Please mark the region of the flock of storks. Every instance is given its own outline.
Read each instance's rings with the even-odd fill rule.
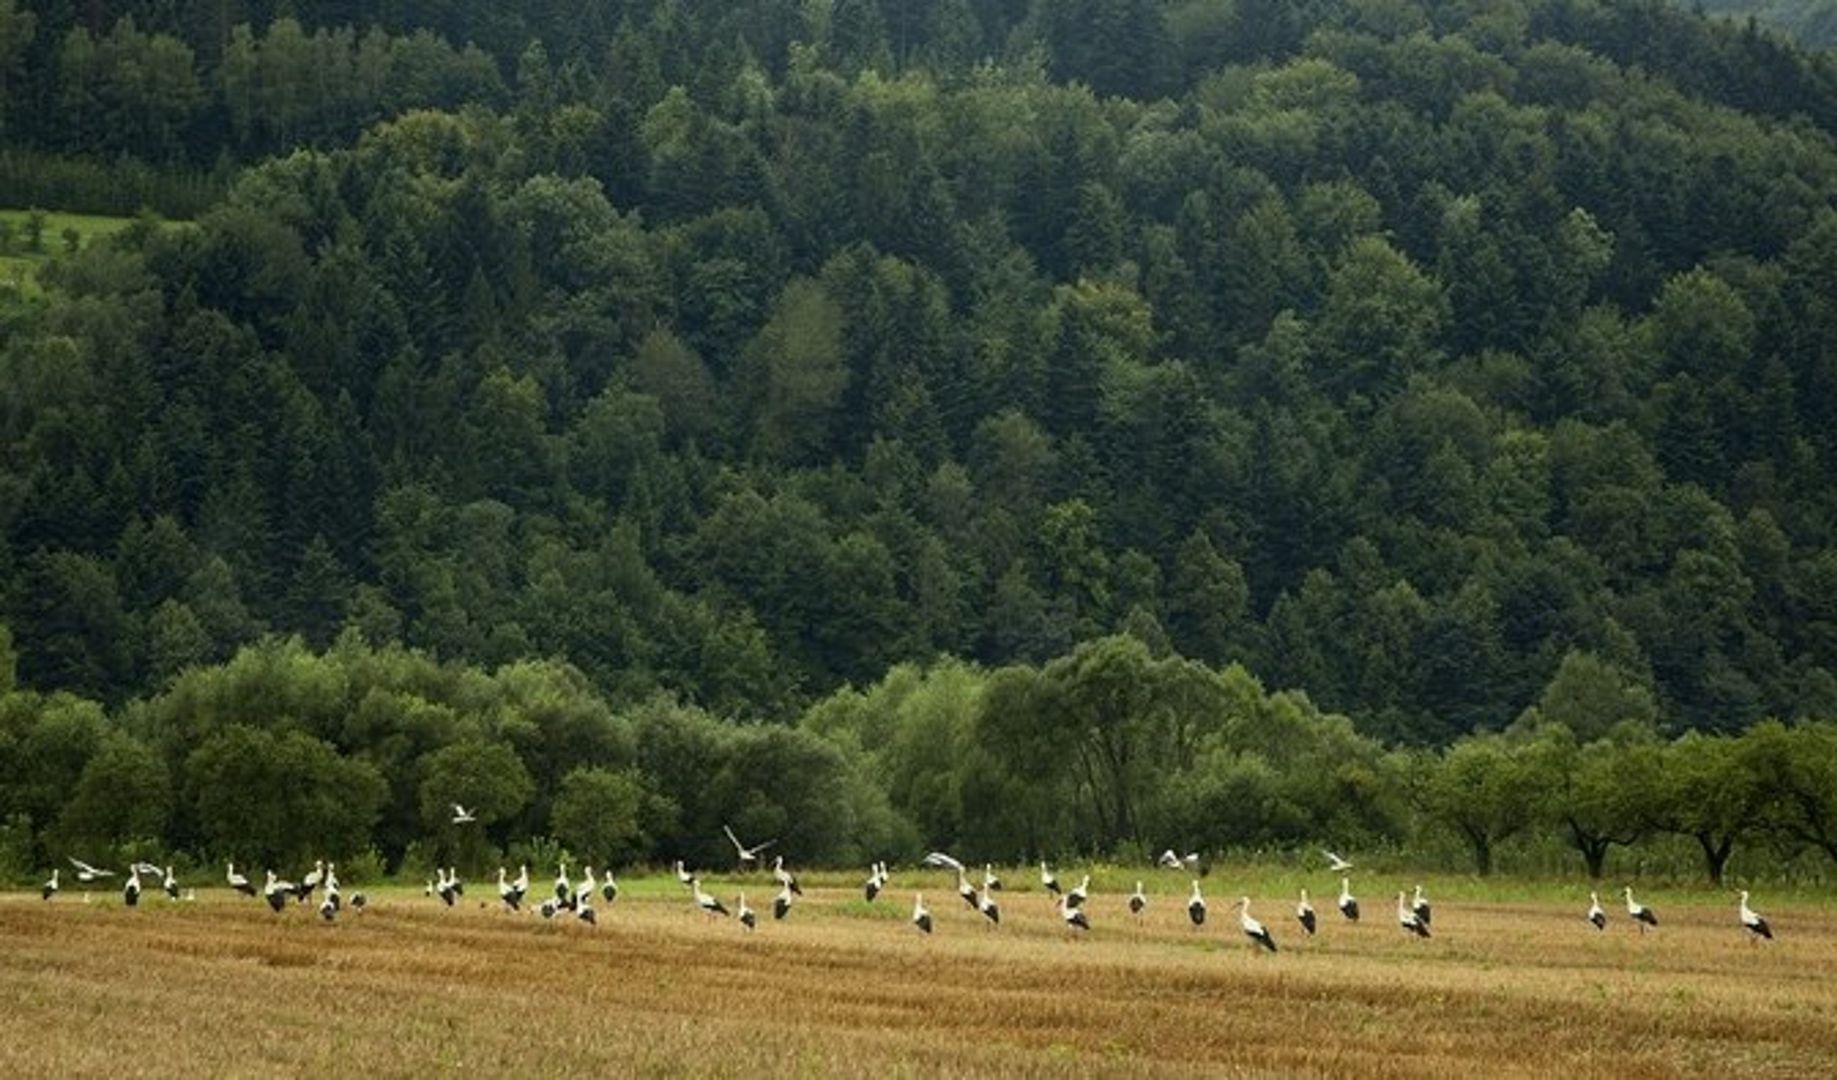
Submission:
[[[620,889],[610,869],[599,879],[588,865],[578,881],[570,881],[565,861],[560,866],[551,895],[529,908],[529,867],[522,865],[515,879],[499,866],[496,891],[506,912],[529,912],[549,920],[565,913],[589,925],[597,925],[595,897],[611,905]],[[230,862],[225,869],[228,887],[251,898],[259,895],[278,915],[291,904],[308,905],[318,896],[317,912],[327,923],[336,920],[346,905],[334,864],[320,861],[296,883],[281,878],[271,868],[259,888]],[[983,916],[990,930],[1000,925],[1002,912],[994,895],[1004,887],[990,864],[983,865],[980,887],[972,884],[965,864],[945,852],[932,852],[923,859],[923,867],[955,872],[957,894],[967,907]],[[1040,861],[1040,883],[1068,934],[1079,935],[1092,929],[1088,909],[1090,874],[1067,890],[1045,861]],[[700,879],[679,860],[672,868],[699,911],[714,919],[733,916],[748,932],[756,928],[758,916],[741,891],[732,910],[704,889]],[[137,907],[147,878],[157,879],[169,900],[195,900],[194,890],[182,892],[171,868],[137,861],[128,867],[122,891],[123,904]],[[1412,892],[1398,891],[1395,912],[1400,930],[1418,939],[1431,939],[1432,909],[1419,883]],[[780,855],[773,858],[771,873],[779,888],[770,907],[774,920],[783,920],[804,892]],[[1233,905],[1242,932],[1253,946],[1274,953],[1279,947],[1270,929],[1250,914],[1250,897],[1241,895]],[[1342,874],[1336,908],[1346,921],[1358,923],[1361,909],[1350,885],[1351,862],[1327,850],[1328,869]],[[455,869],[448,866],[427,882],[424,894],[452,908],[464,894],[465,887]],[[1749,906],[1749,892],[1741,891],[1738,921],[1751,939],[1774,937],[1769,922]],[[1660,923],[1652,908],[1635,900],[1630,885],[1624,891],[1627,914],[1642,934]],[[742,871],[754,870],[772,841],[747,847],[724,825]],[[892,880],[886,863],[875,862],[862,886],[866,901],[874,903]],[[1185,909],[1195,930],[1206,923],[1208,905],[1196,877]],[[1305,887],[1294,912],[1303,934],[1313,937],[1320,924]],[[924,935],[932,934],[935,923],[922,894],[915,894],[911,922]],[[86,886],[117,875],[71,857],[77,881]],[[1179,856],[1169,849],[1156,862],[1163,868],[1191,871],[1198,866],[1198,855]],[[1597,931],[1605,931],[1610,919],[1593,891],[1585,919]],[[1126,900],[1129,913],[1139,919],[1149,903],[1142,880]],[[50,901],[61,891],[58,869],[41,888],[42,899]],[[350,894],[349,907],[360,914],[368,901],[361,891]],[[456,804],[454,823],[467,823],[475,818]]]

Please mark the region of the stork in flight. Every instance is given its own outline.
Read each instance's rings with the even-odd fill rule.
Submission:
[[[756,868],[760,854],[776,842],[775,837],[751,847],[742,844],[730,827],[724,824],[722,828],[727,838],[736,850],[736,855],[740,871],[749,871]]]
[[[1322,850],[1328,861],[1330,872],[1344,874],[1354,868],[1353,863],[1330,850]]]
[[[450,822],[455,825],[461,825],[476,822],[475,812],[458,803],[451,804],[453,815]]]
[[[946,853],[938,851],[934,851],[927,854],[923,860],[923,865],[930,868],[948,869],[961,874],[965,870],[964,866],[960,861]]]
[[[1161,867],[1174,870],[1190,870],[1196,867],[1200,859],[1196,852],[1191,852],[1184,856],[1178,855],[1172,848],[1163,851],[1156,862]]]
[[[86,885],[98,880],[115,876],[113,871],[105,870],[94,867],[71,856],[69,860],[77,872],[76,877],[79,882]]]

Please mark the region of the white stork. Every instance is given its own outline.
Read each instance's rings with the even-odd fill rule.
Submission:
[[[1414,888],[1414,894],[1411,904],[1412,912],[1425,928],[1431,927],[1432,909],[1425,896],[1421,884],[1416,884]]]
[[[1062,895],[1058,901],[1059,914],[1067,930],[1075,935],[1079,932],[1088,932],[1090,928],[1087,914],[1084,909],[1070,906]]]
[[[252,897],[256,895],[256,889],[246,876],[236,871],[233,862],[226,864],[226,879],[230,888],[247,896]]]
[[[962,873],[965,869],[964,865],[958,860],[946,853],[938,851],[934,851],[927,854],[923,860],[923,865],[930,868],[936,868],[947,869]]]
[[[1090,881],[1090,875],[1086,872],[1078,886],[1074,887],[1065,897],[1066,903],[1075,908],[1082,907],[1088,897],[1088,889]]]
[[[583,866],[583,876],[577,884],[572,906],[578,912],[580,906],[583,902],[590,901],[597,884],[591,866]]]
[[[566,864],[565,860],[559,863],[557,876],[554,883],[554,895],[558,905],[564,905],[570,902],[573,896],[573,890],[566,869]]]
[[[746,903],[744,892],[741,892],[738,897],[737,908],[739,922],[749,931],[754,930],[756,925],[756,914]]]
[[[992,864],[985,863],[983,882],[983,889],[998,891],[1002,890],[1002,883],[992,870]]]
[[[553,897],[545,898],[535,911],[545,920],[552,920],[560,909],[560,902]]]
[[[1749,906],[1749,892],[1744,890],[1740,892],[1739,918],[1742,926],[1747,930],[1751,941],[1763,938],[1770,940],[1773,938],[1773,933],[1766,919]]]
[[[597,927],[597,916],[592,904],[592,897],[590,892],[582,892],[577,895],[575,913],[577,918],[588,925]]]
[[[979,903],[975,888],[971,886],[963,870],[959,868],[957,872],[957,894],[971,910],[979,910]]]
[[[1591,903],[1586,916],[1587,920],[1598,931],[1604,930],[1607,923],[1607,915],[1601,904],[1597,892],[1590,891]]]
[[[995,928],[1000,923],[1000,912],[999,907],[985,886],[977,902],[977,908],[980,912],[989,922],[991,930]]]
[[[1134,893],[1128,898],[1128,907],[1131,914],[1138,917],[1144,912],[1147,902],[1142,881],[1137,880]]]
[[[1189,918],[1195,928],[1203,926],[1206,918],[1206,902],[1201,892],[1199,880],[1195,879],[1187,907]]]
[[[1197,867],[1200,858],[1196,852],[1191,852],[1184,856],[1178,854],[1171,848],[1163,851],[1157,860],[1157,864],[1162,867],[1174,870],[1185,870],[1189,871]]]
[[[1296,909],[1296,918],[1309,938],[1315,934],[1317,926],[1317,918],[1315,910],[1311,904],[1307,890],[1303,888],[1300,895],[1300,899]]]
[[[721,828],[735,849],[740,871],[747,871],[756,867],[759,855],[776,842],[774,838],[749,848],[741,843],[730,827],[724,824]]]
[[[1354,868],[1353,863],[1330,850],[1323,849],[1323,853],[1328,861],[1330,872],[1344,874]]]
[[[729,915],[728,911],[717,898],[703,891],[698,880],[691,877],[690,886],[696,906],[704,913],[711,917]]]
[[[73,857],[68,860],[77,871],[76,876],[79,883],[86,885],[90,884],[98,880],[115,876],[114,872],[97,868]]]
[[[1058,879],[1050,870],[1045,860],[1040,861],[1040,878],[1042,886],[1046,891],[1054,896],[1059,896],[1062,892]]]
[[[684,863],[680,858],[673,865],[677,879],[684,887],[693,889],[697,884],[695,875],[686,870]]]
[[[774,860],[773,873],[775,881],[783,888],[801,897],[802,891],[794,875],[784,869],[782,855],[777,855]]]
[[[456,897],[463,897],[464,893],[464,885],[457,873],[456,868],[449,866],[447,873],[448,884],[452,891]]]
[[[1342,877],[1342,888],[1337,902],[1337,906],[1343,917],[1350,921],[1355,923],[1359,921],[1360,913],[1357,898],[1350,892],[1349,877]]]
[[[607,869],[601,887],[602,899],[608,904],[613,903],[618,898],[619,887],[611,870]]]
[[[1248,896],[1242,896],[1237,903],[1241,930],[1252,943],[1273,953],[1277,951],[1277,946],[1266,927],[1259,921],[1250,916],[1248,909],[1249,901]]]
[[[361,891],[357,891],[352,894],[350,903],[353,909],[357,914],[361,915],[367,906],[367,897],[365,893]]]
[[[437,868],[437,881],[435,887],[439,899],[449,908],[454,907],[459,894],[456,881],[449,877],[447,870]]]
[[[1405,892],[1399,891],[1397,898],[1397,914],[1399,924],[1402,930],[1419,938],[1428,939],[1431,935],[1429,927],[1419,919],[1410,906]]]
[[[508,880],[506,868],[500,866],[498,870],[498,892],[502,903],[509,912],[519,912],[522,897],[514,883]]]
[[[136,865],[130,872],[123,889],[123,903],[130,908],[137,906],[142,890],[138,865]]]
[[[162,889],[170,899],[176,901],[180,896],[180,889],[177,881],[173,873],[172,867],[169,865],[164,868],[162,882]]]
[[[476,821],[475,813],[458,803],[452,803],[451,807],[453,812],[451,820],[452,825],[460,825],[472,823]]]
[[[41,887],[41,899],[49,902],[59,891],[59,868],[54,867],[51,877]]]
[[[914,926],[922,933],[928,935],[932,932],[933,922],[931,913],[922,900],[922,894],[915,894],[915,902],[911,919]]]
[[[293,894],[297,887],[292,883],[279,879],[271,868],[267,873],[265,885],[263,889],[263,897],[273,911],[278,914],[283,911],[287,901]]]
[[[1655,913],[1648,906],[1635,902],[1630,885],[1624,888],[1625,901],[1629,916],[1639,924],[1640,932],[1643,935],[1647,927],[1658,927],[1658,919]]]
[[[884,887],[887,881],[883,863],[875,862],[870,869],[870,874],[864,883],[864,895],[867,902],[873,902]]]
[[[789,888],[781,888],[774,899],[772,909],[774,921],[785,919],[793,903],[794,895]]]
[[[322,882],[324,874],[324,862],[320,860],[315,862],[315,869],[304,876],[298,885],[296,891],[297,900],[302,903],[307,902]]]
[[[341,907],[341,898],[335,879],[326,881],[324,888],[324,896],[318,908],[318,912],[323,921],[329,923],[333,922]]]

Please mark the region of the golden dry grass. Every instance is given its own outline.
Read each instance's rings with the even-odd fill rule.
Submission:
[[[0,902],[0,1075],[98,1075],[136,1066],[210,1075],[322,1073],[390,1076],[425,1070],[534,1075],[1000,1073],[1383,1075],[1828,1075],[1837,1056],[1837,921],[1820,908],[1770,910],[1781,940],[1751,948],[1723,905],[1661,908],[1667,924],[1642,940],[1623,918],[1597,936],[1570,905],[1440,904],[1434,942],[1410,941],[1396,929],[1391,904],[1370,896],[1364,924],[1350,927],[1323,904],[1323,934],[1304,942],[1285,902],[1255,905],[1284,946],[1277,956],[1252,953],[1221,895],[1203,932],[1189,930],[1180,898],[1161,895],[1138,926],[1115,894],[1092,898],[1093,935],[1068,942],[1042,895],[1009,893],[1001,929],[989,933],[934,874],[923,880],[939,931],[923,939],[905,921],[918,873],[906,872],[874,909],[849,890],[814,890],[782,925],[770,922],[768,883],[747,889],[766,921],[755,935],[696,915],[676,887],[648,883],[602,909],[599,929],[466,907],[444,911],[412,890],[381,895],[366,915],[325,927],[304,907],[277,918],[256,902],[216,891],[187,906],[150,899],[137,911],[67,893],[50,905],[20,894]]]

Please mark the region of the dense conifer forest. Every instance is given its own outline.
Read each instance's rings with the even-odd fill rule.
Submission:
[[[1611,848],[1672,835],[1718,877],[1732,850],[1753,846],[1780,868],[1837,859],[1836,730],[1837,602],[1837,68],[1826,55],[1654,0],[729,0],[219,2],[0,0],[0,205],[135,218],[105,239],[51,235],[30,213],[0,220],[0,256],[34,257],[35,279],[0,285],[0,871],[82,844],[282,860],[331,849],[393,867],[463,843],[438,827],[448,801],[479,802],[483,847],[559,845],[625,860],[719,854],[724,820],[816,861],[950,844],[983,856],[1344,843],[1447,846],[1485,872],[1500,846],[1539,835],[1599,873]]]

